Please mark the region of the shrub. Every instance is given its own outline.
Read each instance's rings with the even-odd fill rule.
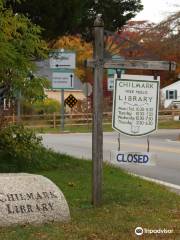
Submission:
[[[53,155],[42,145],[42,141],[41,137],[37,137],[33,131],[29,129],[25,129],[21,124],[16,126],[9,126],[5,128],[0,130],[0,172],[13,172],[32,171],[36,169],[45,169],[53,166],[55,159]]]
[[[51,114],[55,112],[60,112],[60,104],[57,100],[51,99],[46,99],[42,101],[37,101],[32,104],[30,104],[26,102],[23,103],[23,112],[29,114]]]

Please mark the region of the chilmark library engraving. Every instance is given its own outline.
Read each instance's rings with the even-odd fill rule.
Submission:
[[[70,220],[70,214],[68,205],[66,200],[61,190],[49,179],[41,175],[30,174],[24,173],[10,173],[8,174],[0,174],[0,227],[15,225],[28,224],[33,224],[33,225],[46,223],[51,222],[66,222]]]
[[[0,201],[1,203],[5,203],[6,210],[8,214],[24,214],[36,212],[42,212],[53,211],[54,209],[54,204],[53,199],[57,199],[58,198],[56,194],[55,193],[50,191],[51,192],[38,192],[32,193],[34,192],[22,193],[11,193],[3,194],[5,193],[0,193]],[[32,203],[34,199],[34,204],[32,204]]]

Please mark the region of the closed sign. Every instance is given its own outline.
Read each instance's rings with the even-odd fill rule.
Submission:
[[[118,164],[126,164],[143,165],[155,165],[154,161],[155,159],[154,154],[152,154],[148,152],[125,152],[121,151],[119,152],[115,152],[113,157],[117,165]],[[154,159],[151,158],[153,157]]]

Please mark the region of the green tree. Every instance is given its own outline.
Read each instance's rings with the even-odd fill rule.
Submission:
[[[38,57],[44,57],[47,49],[45,42],[40,38],[41,32],[41,28],[33,24],[28,18],[23,15],[18,13],[14,14],[11,8],[5,8],[3,2],[5,1],[0,0],[0,63],[0,86],[6,88],[9,95],[14,96],[20,89],[23,96],[32,100],[38,98],[44,94],[43,88],[48,85],[47,80],[42,78],[38,78],[30,76],[30,72],[35,70],[35,66],[33,60]]]
[[[21,12],[27,15],[34,23],[38,24],[45,29],[44,36],[49,39],[53,39],[54,37],[79,33],[86,36],[90,33],[95,17],[97,13],[102,13],[105,24],[105,29],[114,31],[121,27],[130,19],[136,15],[136,13],[143,9],[143,7],[141,4],[141,0],[65,0],[44,0],[46,1],[38,0],[24,1],[20,4],[11,0],[6,0],[7,4],[11,4],[13,6],[14,12]]]

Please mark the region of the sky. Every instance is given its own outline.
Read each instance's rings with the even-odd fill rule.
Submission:
[[[143,7],[144,5],[144,11],[143,9],[140,13],[139,12],[135,18],[135,20],[148,20],[155,23],[158,23],[163,20],[169,15],[175,12],[176,11],[180,11],[180,0],[141,0]]]

